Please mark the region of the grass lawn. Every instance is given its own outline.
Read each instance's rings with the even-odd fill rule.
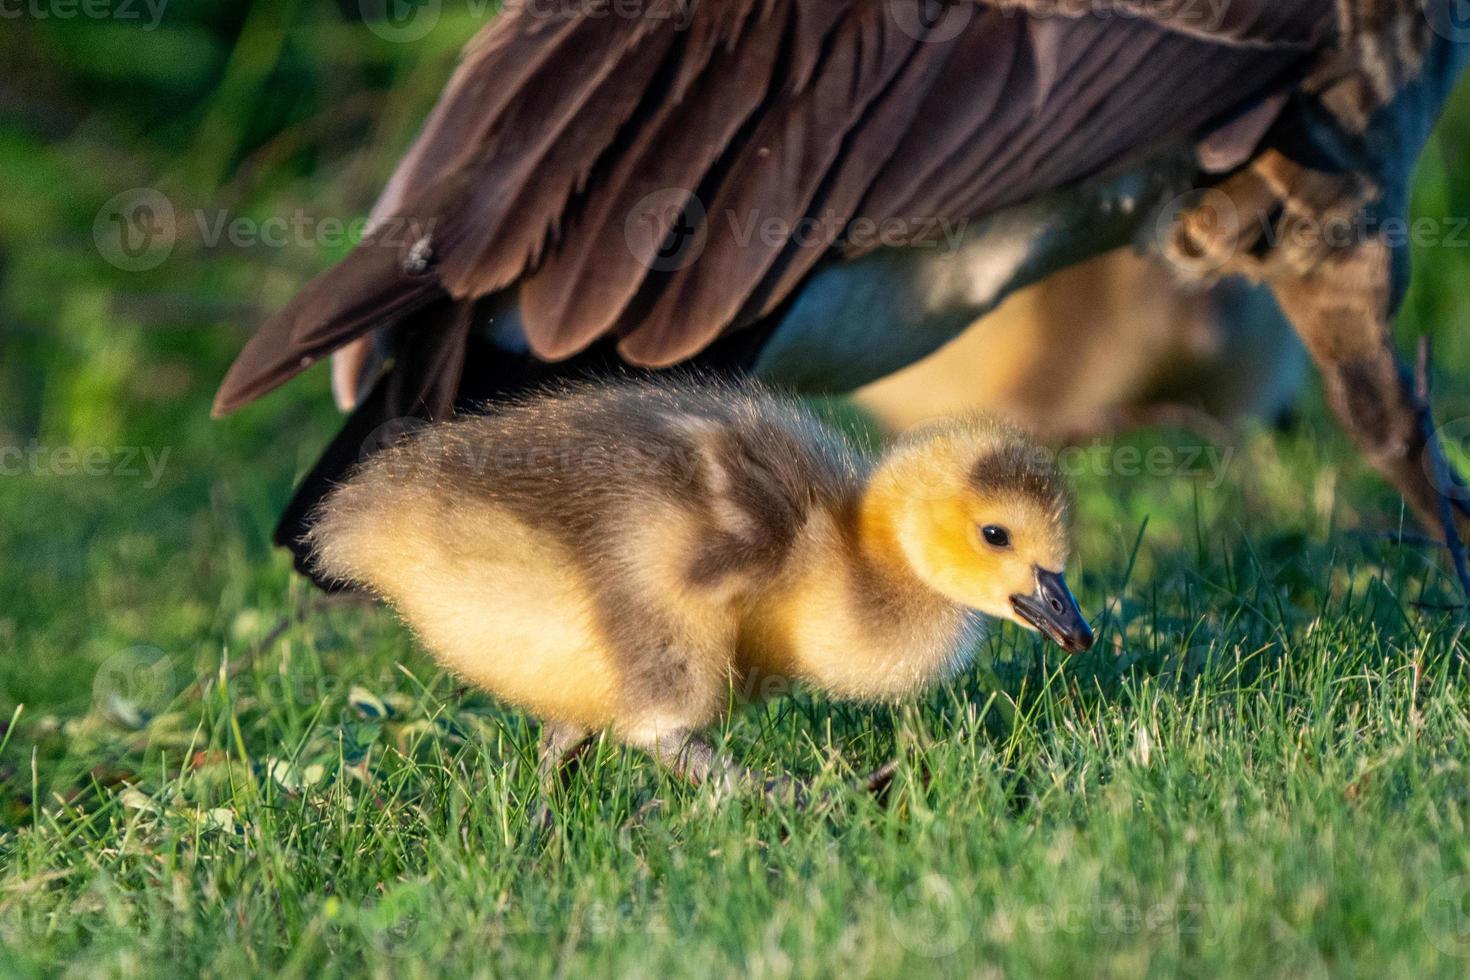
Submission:
[[[565,975],[1010,975],[1464,976],[1470,965],[1470,709],[1461,621],[1435,607],[1454,595],[1430,551],[1390,540],[1399,511],[1315,408],[1293,433],[1250,432],[1218,456],[1195,461],[1190,436],[1155,432],[1068,457],[1080,495],[1080,598],[1101,627],[1098,649],[1071,662],[1009,626],[986,639],[976,666],[919,705],[870,710],[804,697],[737,709],[723,738],[750,765],[793,770],[830,786],[897,753],[907,761],[887,806],[840,792],[824,812],[807,813],[673,784],[642,757],[605,742],[556,804],[556,831],[532,831],[534,727],[438,671],[387,612],[349,606],[323,609],[264,542],[280,495],[333,423],[317,381],[226,424],[203,419],[212,374],[151,357],[147,339],[131,354],[145,377],[108,380],[116,364],[45,351],[58,386],[106,392],[117,412],[90,417],[84,400],[54,402],[38,451],[97,434],[115,471],[132,444],[166,460],[155,480],[140,449],[137,474],[69,475],[55,458],[2,480],[0,661],[0,965],[6,973],[196,974]],[[229,337],[202,341],[190,364],[227,357]]]
[[[974,667],[918,704],[868,709],[805,697],[737,707],[721,737],[744,763],[805,775],[836,794],[821,812],[804,812],[673,784],[643,757],[604,742],[558,799],[553,832],[532,831],[534,726],[439,671],[387,612],[320,604],[267,542],[278,508],[336,424],[321,370],[238,417],[211,423],[208,401],[246,328],[330,258],[328,245],[205,244],[186,233],[217,199],[230,215],[358,215],[445,76],[458,36],[433,47],[377,43],[331,4],[208,3],[165,20],[147,44],[79,22],[6,26],[0,51],[51,70],[55,84],[20,89],[37,111],[0,124],[0,157],[15,185],[0,199],[0,866],[0,975],[573,976],[1009,976],[1463,977],[1470,974],[1470,696],[1463,617],[1445,610],[1456,595],[1432,548],[1393,539],[1404,519],[1398,501],[1360,462],[1311,392],[1292,430],[1247,432],[1212,457],[1187,433],[1142,433],[1068,457],[1079,498],[1078,561],[1068,574],[1100,632],[1097,649],[1073,661],[1009,626],[985,639]],[[1441,419],[1470,417],[1470,248],[1421,248],[1402,339],[1432,331],[1438,344]],[[114,193],[162,186],[185,217],[178,246],[156,270],[131,273],[106,265],[93,245],[95,215]],[[1470,98],[1463,98],[1425,164],[1416,205],[1421,215],[1470,215]],[[844,780],[897,755],[905,761],[886,806],[841,791]],[[342,148],[378,146],[375,163]]]

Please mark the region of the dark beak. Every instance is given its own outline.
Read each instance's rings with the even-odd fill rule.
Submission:
[[[1036,572],[1036,589],[1031,595],[1016,595],[1011,597],[1012,606],[1020,617],[1070,653],[1079,653],[1089,650],[1094,642],[1094,634],[1068,587],[1063,575],[1038,568]]]

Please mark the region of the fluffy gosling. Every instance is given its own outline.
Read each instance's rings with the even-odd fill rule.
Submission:
[[[1051,463],[1016,431],[971,417],[929,427],[871,461],[800,405],[757,388],[623,382],[572,388],[421,430],[373,457],[323,502],[310,540],[321,572],[368,589],[392,605],[443,665],[543,721],[542,772],[548,778],[598,731],[647,751],[687,780],[735,786],[753,777],[714,752],[701,733],[726,711],[730,690],[769,692],[769,678],[806,682],[836,698],[875,701],[904,698],[960,669],[975,649],[986,617],[1014,620],[1074,652],[1089,649],[1094,636],[1062,577],[1069,553],[1064,489]]]

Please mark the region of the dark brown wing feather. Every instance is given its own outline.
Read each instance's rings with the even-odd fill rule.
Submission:
[[[438,273],[447,290],[457,296],[485,295],[503,288],[539,264],[547,240],[559,228],[568,203],[585,184],[595,164],[647,93],[675,34],[655,29],[657,21],[635,21],[632,28],[611,31],[593,19],[582,23],[562,41],[556,57],[532,78],[487,135],[483,148],[466,161],[454,178],[458,186],[452,209],[442,215],[442,230],[435,233],[436,251],[442,253]]]
[[[465,300],[519,286],[527,340],[540,357],[561,359],[609,332],[622,336],[622,354],[636,364],[668,364],[690,356],[723,332],[758,318],[786,298],[859,217],[928,229],[931,219],[966,220],[1084,177],[1163,141],[1193,136],[1278,86],[1320,43],[1334,10],[1333,0],[1232,0],[1216,24],[1201,21],[1202,1],[1114,0],[1137,16],[1036,17],[988,4],[958,4],[927,26],[915,14],[925,0],[727,0],[694,4],[668,0],[645,5],[643,16],[549,16],[532,4],[497,19],[473,47],[374,212],[375,219],[407,218],[431,230],[426,270],[405,271],[412,242],[368,242],[311,285],[248,345],[222,387],[216,407],[225,412],[265,392],[329,351],[446,295]],[[675,202],[648,216],[654,241],[697,221],[703,254],[665,269],[629,245],[629,221],[648,198]],[[816,229],[801,242],[761,234],[760,226]],[[703,205],[680,212],[686,196]]]
[[[668,234],[684,199],[670,189],[697,189],[736,135],[769,96],[784,24],[768,12],[748,3],[743,20],[701,21],[690,27],[689,54],[681,63],[679,75],[578,214],[568,221],[561,241],[542,266],[524,281],[519,294],[524,317],[538,324],[537,349],[542,356],[555,359],[569,356],[612,328],[644,283],[650,268],[639,248],[627,247],[627,240],[661,242]]]
[[[842,21],[810,83],[800,90],[790,87],[762,118],[731,163],[729,172],[704,209],[708,228],[703,250],[697,260],[672,273],[656,302],[623,341],[621,352],[636,364],[667,364],[679,362],[701,349],[731,324],[756,294],[803,218],[821,218],[820,191],[848,168],[849,186],[834,185],[834,193],[845,194],[865,184],[877,167],[848,141],[874,104],[908,63],[942,61],[944,44],[928,44],[901,31],[880,4],[864,4]],[[802,21],[804,6],[795,14],[798,26]]]
[[[215,397],[214,414],[225,415],[270,391],[343,344],[379,326],[394,323],[445,295],[432,279],[405,274],[402,249],[370,238],[355,249],[347,259],[310,281],[286,308],[263,324],[235,360]]]

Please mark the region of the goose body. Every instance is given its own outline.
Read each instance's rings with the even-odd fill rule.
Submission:
[[[306,571],[304,540],[316,503],[358,457],[364,440],[388,419],[445,417],[476,402],[509,400],[548,381],[680,364],[814,390],[851,390],[933,352],[1018,288],[1067,263],[1128,242],[1156,202],[1191,184],[1211,144],[1217,168],[1242,161],[1282,109],[1279,98],[1327,35],[1333,0],[1241,0],[1209,24],[1167,5],[1125,16],[1090,16],[1048,4],[954,3],[936,11],[927,0],[751,0],[690,4],[650,3],[633,17],[513,6],[485,27],[373,209],[374,231],[342,264],[322,275],[258,332],[232,368],[216,400],[217,413],[233,411],[332,353],[336,397],[354,416],[299,489],[276,533]]]
[[[1448,93],[1470,59],[1456,0],[1231,0],[1167,3],[1030,0],[657,0],[611,17],[603,2],[555,11],[514,4],[477,38],[377,203],[367,238],[259,329],[222,382],[215,411],[234,411],[331,354],[338,398],[354,415],[288,504],[275,537],[304,561],[314,506],[356,460],[364,439],[390,418],[444,418],[478,401],[512,399],[548,380],[685,364],[830,391],[871,382],[935,351],[1015,289],[1135,238],[1196,277],[1242,276],[1266,282],[1322,372],[1327,398],[1367,457],[1459,554],[1470,511],[1434,474],[1448,472],[1420,386],[1410,386],[1393,344],[1392,323],[1410,264],[1404,237],[1377,232],[1407,218],[1409,176]]]
[[[904,698],[962,667],[978,642],[985,615],[1016,619],[1080,650],[1092,641],[1062,578],[1067,556],[1064,497],[1055,476],[1030,445],[1008,429],[976,419],[948,423],[871,461],[804,407],[754,386],[627,383],[573,387],[424,429],[374,456],[324,503],[310,539],[321,575],[367,587],[391,604],[445,666],[560,730],[613,733],[627,743],[657,751],[670,739],[686,740],[715,721],[732,700],[765,698],[804,683],[836,698],[872,701]],[[1048,619],[1015,605],[1050,584]],[[981,539],[981,528],[1003,529],[1003,547]]]

